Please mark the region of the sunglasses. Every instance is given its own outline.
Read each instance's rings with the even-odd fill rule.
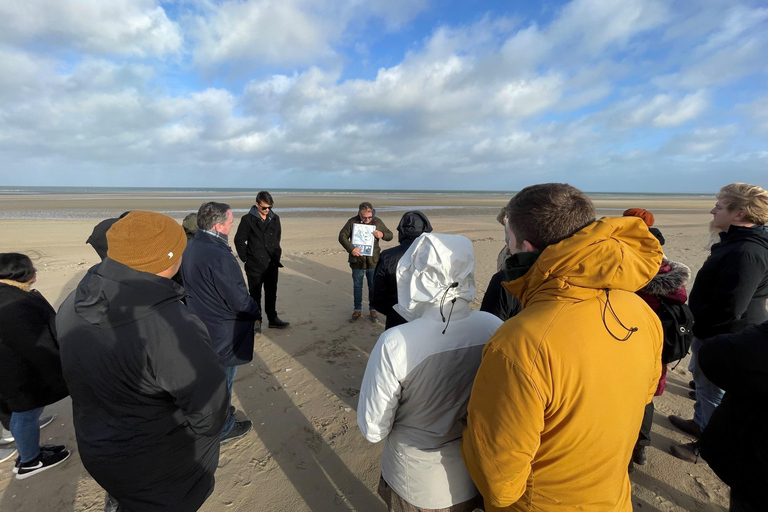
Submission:
[[[264,210],[270,210],[274,207],[270,206],[265,206],[257,205],[258,208]]]

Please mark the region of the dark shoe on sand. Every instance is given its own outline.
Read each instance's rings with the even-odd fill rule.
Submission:
[[[220,445],[226,444],[233,440],[238,439],[244,436],[251,430],[252,426],[252,422],[249,420],[242,421],[236,421],[231,431],[224,437],[220,441]]]
[[[680,430],[688,434],[697,438],[700,438],[702,434],[702,431],[698,424],[693,420],[684,419],[678,416],[670,415],[668,418],[673,425]]]
[[[349,320],[350,323],[357,321],[361,316],[361,312],[359,311],[354,311],[350,319]]]
[[[280,329],[285,328],[291,324],[288,322],[282,321],[279,317],[275,317],[275,318],[269,321],[268,326],[270,328],[278,328]]]
[[[642,465],[646,465],[647,463],[646,446],[640,446],[633,449],[632,460],[635,464]]]
[[[678,458],[691,463],[697,463],[699,458],[699,441],[695,441],[690,443],[678,445],[672,445],[669,449],[671,454]]]

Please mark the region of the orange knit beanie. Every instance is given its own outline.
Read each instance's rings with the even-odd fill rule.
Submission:
[[[644,209],[640,208],[630,208],[623,212],[623,216],[627,216],[638,217],[642,219],[648,227],[653,226],[654,222],[654,217],[652,213]]]
[[[135,210],[115,223],[107,232],[108,250],[107,256],[111,259],[123,264],[135,270],[157,274],[171,267],[181,256],[186,246],[187,239],[184,230],[181,225],[166,215],[154,212]]]

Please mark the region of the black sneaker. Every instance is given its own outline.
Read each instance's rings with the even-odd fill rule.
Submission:
[[[65,445],[57,445],[45,444],[40,447],[41,451],[46,450],[54,453],[58,453],[65,450]],[[13,473],[17,475],[21,462],[20,457],[17,457],[15,461],[15,465],[13,469]]]
[[[56,453],[46,450],[42,450],[37,458],[29,462],[20,464],[16,475],[16,479],[25,479],[55,466],[65,461],[70,456],[70,452],[65,449]]]
[[[230,432],[224,437],[220,439],[220,444],[223,445],[233,440],[238,439],[245,436],[252,428],[252,422],[249,420],[242,421],[235,421],[234,425]]]
[[[270,320],[269,319],[268,327],[271,328],[281,328],[279,329],[285,328],[291,324],[288,322],[283,321],[278,317],[276,317]]]
[[[633,449],[632,460],[635,464],[640,465],[646,465],[647,463],[646,446],[640,446]]]

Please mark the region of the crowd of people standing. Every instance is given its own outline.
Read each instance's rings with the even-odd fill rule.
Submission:
[[[629,474],[635,465],[646,465],[655,396],[664,391],[666,368],[661,359],[666,334],[657,314],[663,303],[689,304],[694,320],[691,364],[696,399],[693,420],[671,415],[671,423],[694,439],[670,448],[672,455],[695,464],[701,456],[730,487],[732,512],[762,510],[762,489],[768,482],[768,420],[765,409],[768,356],[768,191],[739,182],[721,188],[711,214],[718,239],[688,292],[689,267],[664,257],[664,238],[649,211],[633,207],[622,216],[597,219],[594,205],[584,193],[569,185],[552,183],[526,187],[511,198],[497,219],[504,225],[506,244],[479,311],[469,309],[475,295],[474,250],[467,237],[436,233],[424,212],[407,211],[397,226],[398,246],[382,251],[379,244],[395,237],[368,201],[340,230],[338,240],[347,253],[353,280],[352,323],[362,318],[364,280],[367,284],[370,321],[386,316],[386,327],[371,353],[361,387],[357,415],[360,432],[371,442],[384,442],[378,491],[390,511],[632,510]],[[87,471],[107,491],[105,511],[197,510],[212,492],[221,446],[248,434],[253,423],[230,402],[237,367],[253,360],[254,338],[262,329],[262,294],[268,328],[284,329],[291,325],[277,315],[277,287],[281,256],[281,226],[271,194],[262,190],[234,233],[234,253],[228,240],[236,222],[230,205],[208,201],[182,224],[156,212],[132,211],[98,224],[88,241],[101,257],[56,312],[34,288],[36,270],[27,255],[0,253],[0,418],[16,443],[14,471],[21,480],[65,462],[71,453],[64,445],[40,445],[43,407],[70,395],[79,454]]]

